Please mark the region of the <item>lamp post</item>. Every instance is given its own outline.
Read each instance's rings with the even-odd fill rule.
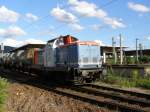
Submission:
[[[113,53],[114,60],[114,64],[116,64],[117,60],[116,57],[116,53],[115,46],[116,42],[114,41],[114,37],[112,37],[112,41]]]
[[[138,59],[138,40],[140,39],[136,38],[136,62],[137,64],[139,60]]]
[[[3,56],[4,46],[2,42],[1,45],[1,49],[2,53],[1,51],[1,56],[3,59]]]
[[[122,37],[120,33],[119,38],[120,36],[120,64],[124,63],[123,62],[123,56],[122,43]]]

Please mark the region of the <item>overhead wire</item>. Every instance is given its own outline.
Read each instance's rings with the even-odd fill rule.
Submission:
[[[108,6],[109,5],[111,5],[113,3],[119,1],[117,0],[112,0],[96,8],[99,9],[100,8],[101,9]],[[80,19],[84,17],[85,17],[85,15],[81,15],[77,17],[79,18],[77,19]],[[60,26],[58,26],[57,29],[63,27],[62,25]],[[65,24],[65,23],[64,22],[64,24]]]
[[[108,6],[115,2],[119,1],[117,0],[112,0],[98,7],[99,8],[103,8]],[[39,19],[38,21],[40,21],[40,22],[44,20],[50,16],[50,14],[47,15]],[[57,30],[65,26],[63,25],[67,23],[62,23],[62,24],[55,27],[56,30],[57,28]],[[26,27],[25,28],[25,29],[28,28],[32,27],[31,26],[36,24],[38,22],[34,23],[36,22],[30,24]],[[61,7],[61,8],[65,8],[69,6],[69,4],[66,4]],[[84,17],[85,17],[85,15],[81,15],[77,17],[79,18],[77,19],[80,19]]]
[[[24,29],[28,30],[29,29],[35,25],[36,25],[42,22],[42,21],[46,21],[47,23],[46,19],[51,16],[49,15],[51,14],[49,14],[45,16],[40,18],[36,21],[25,26],[24,25]],[[104,8],[118,1],[119,0],[110,0],[110,1],[98,7],[97,6],[97,10],[99,8]],[[56,26],[54,26],[55,31],[62,28],[67,25],[70,25],[66,23],[61,23],[60,25]],[[68,8],[68,6],[70,6],[68,3],[62,6],[60,7],[64,9],[67,8]],[[79,18],[77,19],[80,19],[84,17],[85,17],[85,15],[81,15],[77,17]],[[56,32],[55,35],[57,34]],[[39,25],[38,27],[40,27]],[[53,31],[52,30],[52,32],[53,32]]]
[[[50,16],[50,14],[46,15],[45,16],[40,18],[36,21],[25,26],[25,29],[32,27],[34,25],[39,23],[36,23],[40,21],[41,22]],[[61,7],[64,8],[68,6],[68,4],[66,4]]]

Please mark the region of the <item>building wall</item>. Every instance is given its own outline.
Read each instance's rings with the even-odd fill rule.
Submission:
[[[110,67],[108,67],[107,71],[109,71],[109,70],[114,74],[128,77],[132,77],[134,75],[138,75],[143,77],[146,76],[150,76],[150,65],[137,65],[139,66],[135,65],[130,66],[124,65],[113,65]]]

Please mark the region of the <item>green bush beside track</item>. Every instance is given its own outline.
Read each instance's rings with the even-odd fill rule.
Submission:
[[[6,79],[0,77],[0,112],[5,112],[5,105],[6,99],[8,95],[7,89],[9,84],[8,83]]]
[[[150,77],[141,77],[138,72],[134,71],[132,74],[132,77],[127,77],[115,74],[110,70],[106,76],[104,77],[105,78],[100,81],[111,84],[118,85],[121,87],[139,87],[143,88],[150,89]]]

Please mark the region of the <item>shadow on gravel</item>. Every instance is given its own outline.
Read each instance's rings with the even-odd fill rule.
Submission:
[[[81,100],[87,102],[94,104],[98,106],[103,107],[109,109],[115,110],[119,110],[123,112],[129,111],[132,110],[136,110],[135,112],[141,112],[141,110],[139,111],[138,110],[139,109],[132,108],[134,109],[126,107],[122,106],[115,105],[114,103],[109,102],[109,103],[101,101],[91,100],[90,100],[87,98],[82,97],[78,97],[69,93],[62,92],[57,90],[57,87],[63,87],[63,88],[67,86],[71,86],[71,84],[66,85],[68,84],[57,83],[53,80],[49,79],[51,77],[40,77],[34,74],[30,75],[26,73],[19,72],[13,71],[8,70],[0,69],[0,76],[7,79],[9,82],[13,83],[17,83],[29,85],[35,87],[46,90],[47,91],[53,92],[57,94],[59,94],[63,96],[66,96],[72,98]]]
[[[42,89],[47,90],[56,89],[54,88],[59,87],[67,85],[66,83],[63,83],[57,82],[53,80],[49,77],[48,76],[48,75],[41,77],[38,76],[34,74],[28,75],[30,74],[22,72],[16,71],[12,71],[0,68],[0,77],[5,78],[10,82],[12,83],[16,82],[17,83],[21,83],[34,86]],[[71,84],[71,83],[69,84],[70,86]]]
[[[71,110],[77,110],[74,112],[82,112],[79,110],[85,110],[85,112],[95,112],[95,110],[100,110],[97,106],[93,106],[88,103],[85,103],[78,101],[70,99],[70,98],[77,99],[76,97],[66,94],[59,92],[55,89],[58,87],[62,87],[66,86],[63,84],[59,84],[55,82],[52,80],[48,79],[48,77],[39,77],[33,74],[31,75],[29,75],[26,73],[19,72],[2,69],[0,67],[0,77],[4,78],[8,80],[8,82],[12,83],[11,89],[9,90],[13,93],[10,95],[10,99],[8,101],[7,105],[9,108],[8,110],[11,112],[12,110],[20,112],[26,112],[30,110],[30,112],[37,110],[35,111],[38,112],[51,112],[50,109],[53,112],[72,112]],[[80,99],[82,101],[86,101],[81,99]],[[70,111],[65,111],[69,109]],[[101,111],[99,112],[103,112],[105,111]],[[35,103],[34,104],[34,105],[31,104]],[[30,86],[32,87],[27,87]],[[36,109],[38,108],[39,110]],[[45,111],[42,110],[44,109]]]
[[[14,83],[24,84],[39,88],[48,91],[64,96],[66,96],[70,98],[77,99],[82,101],[87,102],[98,105],[100,105],[95,102],[96,101],[90,101],[86,99],[88,98],[76,97],[77,96],[70,94],[72,93],[67,93],[60,91],[56,90],[57,87],[62,87],[64,88],[70,86],[71,88],[72,84],[68,84],[68,86],[65,82],[65,84],[55,82],[52,80],[48,78],[50,77],[39,77],[35,75],[29,75],[26,73],[19,72],[13,71],[8,70],[0,69],[0,77],[6,78],[9,82]],[[106,105],[101,104],[101,107],[105,107]]]

